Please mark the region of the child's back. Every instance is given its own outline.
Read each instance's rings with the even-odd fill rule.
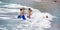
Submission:
[[[18,18],[22,18],[23,20],[27,20],[26,19],[24,15],[24,10],[26,9],[23,8],[19,10],[21,11],[18,12],[19,17],[18,15]]]
[[[28,11],[29,9],[27,16],[30,20],[31,16],[30,18],[31,14],[32,11],[29,7]]]

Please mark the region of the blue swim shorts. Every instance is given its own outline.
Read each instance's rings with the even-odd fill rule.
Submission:
[[[22,16],[20,15],[19,14],[18,19],[21,18],[19,19],[23,18],[21,19],[26,20],[25,16],[23,14]]]

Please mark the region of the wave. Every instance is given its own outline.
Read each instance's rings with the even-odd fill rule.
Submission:
[[[17,21],[22,19],[17,19],[18,14],[17,16],[17,14],[20,8],[24,7],[25,8],[26,8],[25,12],[26,14],[25,13],[26,17],[27,20],[19,22],[19,24],[15,24],[17,25],[10,30],[46,30],[43,28],[50,28],[51,27],[51,23],[53,22],[49,22],[54,20],[52,19],[56,17],[54,16],[49,13],[43,13],[41,12],[37,9],[35,9],[31,7],[23,6],[19,4],[9,4],[7,5],[2,6],[7,8],[0,8],[0,12],[1,16],[0,14],[0,19],[7,20],[17,20]],[[31,19],[28,19],[26,13],[27,15],[27,9],[30,8],[32,9],[32,12]],[[45,17],[48,16],[48,18]],[[12,8],[13,8],[13,9],[12,10]],[[23,24],[20,24],[21,23]],[[25,25],[25,23],[26,23],[26,24]]]
[[[1,1],[0,1],[1,4],[3,2]]]

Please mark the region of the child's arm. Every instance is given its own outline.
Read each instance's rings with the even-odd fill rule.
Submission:
[[[20,11],[19,9],[18,15],[20,15]]]

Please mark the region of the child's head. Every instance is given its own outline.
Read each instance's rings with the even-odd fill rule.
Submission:
[[[19,10],[22,11],[22,9]]]
[[[31,10],[31,8],[30,8],[27,10]]]
[[[25,8],[21,8],[20,11],[25,10]]]
[[[31,8],[27,9],[32,12]]]

